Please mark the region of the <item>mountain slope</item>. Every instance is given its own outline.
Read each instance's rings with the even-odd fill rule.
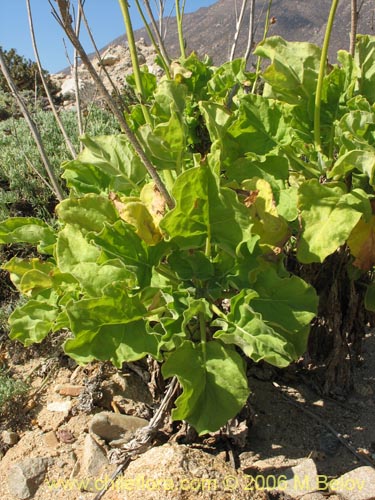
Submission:
[[[213,58],[215,65],[225,62],[228,58],[232,44],[236,22],[235,11],[236,0],[220,0],[210,7],[202,8],[193,13],[186,14],[184,18],[184,32],[188,51],[196,50],[200,55],[208,54]],[[331,0],[274,0],[271,9],[271,16],[276,17],[276,23],[270,26],[269,35],[279,35],[291,41],[308,41],[321,45],[324,35],[325,27],[329,12]],[[346,0],[339,3],[332,38],[329,57],[333,60],[338,49],[348,49],[349,45],[350,13],[350,2]],[[373,0],[364,0],[361,12],[358,29],[359,33],[375,34],[374,27],[375,6]],[[256,25],[255,44],[263,37],[265,14],[268,4],[268,0],[256,0],[255,18]],[[168,22],[166,44],[171,55],[178,56],[179,52],[175,17]],[[235,56],[240,56],[244,54],[247,41],[248,13],[248,8]],[[136,30],[136,39],[143,38],[148,39],[145,29]],[[113,40],[112,44],[124,42],[127,37],[123,36]],[[238,0],[237,5],[239,9],[242,1]]]

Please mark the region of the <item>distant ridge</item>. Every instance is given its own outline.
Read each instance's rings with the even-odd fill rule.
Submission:
[[[211,6],[201,8],[193,13],[185,14],[184,19],[184,32],[188,52],[195,51],[201,56],[207,54],[212,57],[214,64],[220,64],[228,60],[229,53],[232,45],[235,27],[235,0],[220,0]],[[324,37],[325,28],[332,0],[273,0],[271,15],[276,18],[276,23],[270,27],[269,35],[279,35],[290,41],[307,41],[321,45]],[[330,48],[330,62],[335,62],[337,50],[349,48],[350,13],[350,0],[339,2]],[[375,34],[375,4],[373,0],[364,0],[359,20],[358,33],[369,34]],[[268,0],[256,0],[256,7],[255,12],[256,26],[255,43],[259,42],[263,35],[265,12]],[[166,45],[172,57],[179,55],[179,51],[175,18],[171,18],[168,23]],[[236,56],[240,57],[244,53],[247,42],[247,29],[249,16],[247,11],[242,32],[239,38]],[[122,44],[126,43],[126,34],[109,42],[101,51],[112,45]],[[140,29],[135,32],[136,39],[142,38],[149,42],[146,29]],[[239,7],[242,1],[237,0]]]

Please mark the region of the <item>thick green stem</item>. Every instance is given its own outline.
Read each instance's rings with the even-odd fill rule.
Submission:
[[[273,0],[269,0],[266,16],[264,31],[262,42],[265,40],[268,34],[270,22],[270,13],[272,5]],[[252,92],[254,95],[256,88],[257,83],[260,73],[261,59],[258,55],[254,84],[253,82]]]
[[[135,82],[138,94],[139,94],[143,113],[145,119],[148,124],[152,124],[151,117],[147,108],[144,104],[145,98],[144,90],[142,81],[141,74],[138,57],[132,24],[129,11],[129,6],[127,0],[119,0],[120,6],[124,20],[127,36],[131,58]]]
[[[321,104],[322,92],[324,77],[326,73],[328,49],[335,15],[339,0],[332,0],[330,12],[328,20],[322,49],[318,79],[315,98],[314,123],[314,141],[316,150],[320,152],[322,151],[321,144]]]
[[[176,0],[175,4],[176,6],[176,17],[178,32],[179,43],[180,47],[181,57],[186,60],[185,41],[183,35],[183,30],[182,23],[183,23],[184,1],[182,9],[180,7],[180,0]]]
[[[206,352],[207,334],[205,316],[203,312],[200,312],[198,316],[199,316],[200,336],[201,338],[202,352],[205,358]]]
[[[165,48],[164,43],[162,39],[160,34],[155,26],[155,20],[153,16],[152,11],[148,2],[144,2],[149,15],[151,18],[151,22],[154,27],[156,38],[157,36],[158,41],[156,41],[148,22],[145,16],[142,8],[140,4],[139,0],[135,0],[137,8],[144,24],[146,30],[153,46],[157,53],[159,57],[164,70],[168,79],[170,79],[170,72],[169,67],[170,61]]]

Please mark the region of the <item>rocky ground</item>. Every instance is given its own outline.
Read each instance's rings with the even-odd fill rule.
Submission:
[[[375,336],[370,334],[365,338],[363,360],[357,369],[355,387],[348,400],[340,402],[319,396],[296,366],[280,374],[267,366],[249,365],[249,383],[252,390],[248,409],[220,433],[199,438],[187,426],[166,421],[151,449],[132,462],[104,496],[104,500],[145,499],[290,499],[319,500],[329,494],[331,499],[360,500],[375,499],[375,395],[374,391],[375,369],[372,361],[375,354]],[[0,484],[1,500],[27,499],[46,500],[52,495],[57,500],[92,500],[118,467],[107,459],[134,435],[137,429],[147,424],[157,405],[155,401],[161,393],[154,380],[150,379],[146,364],[132,364],[119,371],[107,364],[96,363],[80,368],[62,354],[59,345],[62,339],[58,338],[36,348],[28,349],[3,343],[3,361],[14,377],[30,381],[30,390],[3,409],[0,421],[1,439]]]

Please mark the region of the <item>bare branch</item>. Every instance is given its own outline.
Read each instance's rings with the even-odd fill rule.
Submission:
[[[127,137],[134,150],[144,165],[159,191],[164,198],[169,208],[173,208],[175,204],[155,168],[147,157],[140,143],[137,138],[131,130],[126,122],[122,113],[107,90],[91,62],[88,56],[77,37],[71,25],[72,21],[69,11],[69,4],[67,0],[57,0],[61,16],[59,16],[55,8],[50,4],[54,12],[54,16],[62,27],[73,45],[77,50],[82,60],[94,81],[100,93],[103,97],[114,115],[118,121],[123,131]]]
[[[32,119],[30,114],[14,82],[7,67],[2,51],[0,49],[0,64],[1,70],[13,95],[17,102],[34,139],[47,174],[51,182],[53,189],[53,191],[58,200],[61,201],[64,199],[64,194],[62,189],[60,186],[49,161],[43,145],[42,139],[36,126]]]
[[[248,39],[246,48],[244,56],[245,61],[247,62],[250,56],[251,51],[252,49],[254,38],[254,27],[255,5],[255,0],[251,0],[250,5],[249,18]]]
[[[73,59],[74,63],[72,69],[75,86],[76,112],[78,129],[79,135],[83,135],[84,132],[82,116],[82,104],[80,92],[80,84],[78,70],[78,62],[79,56],[77,51],[75,47]],[[81,4],[80,0],[79,0],[79,4],[78,11],[76,15],[75,26],[75,32],[77,39],[79,39],[81,23],[81,13],[84,7],[80,8]],[[82,151],[83,145],[81,142],[80,150]]]
[[[53,114],[64,138],[66,145],[72,156],[74,159],[76,156],[76,152],[74,147],[70,139],[62,122],[55,106],[43,72],[43,69],[41,64],[35,36],[32,14],[30,4],[30,0],[26,0],[31,38],[34,52],[38,68],[39,74],[49,102]]]
[[[148,16],[149,16],[158,44],[159,47],[163,57],[168,65],[169,65],[171,61],[166,50],[166,49],[163,41],[161,29],[159,32],[160,26],[160,24],[158,28],[158,26],[150,6],[149,0],[143,0],[143,2],[146,8]]]
[[[238,18],[236,22],[236,31],[234,36],[234,40],[232,46],[229,60],[233,62],[235,50],[237,46],[238,40],[239,35],[244,16],[247,3],[247,0],[243,0],[242,3],[241,10]]]
[[[93,46],[101,68],[108,80],[114,92],[118,98],[118,106],[124,106],[121,100],[121,96],[118,88],[113,81],[111,77],[104,64],[102,64],[102,58],[93,36],[92,31],[83,8],[81,8],[82,4],[81,0],[77,0],[79,1],[79,7],[81,10],[81,15],[91,42]]]

